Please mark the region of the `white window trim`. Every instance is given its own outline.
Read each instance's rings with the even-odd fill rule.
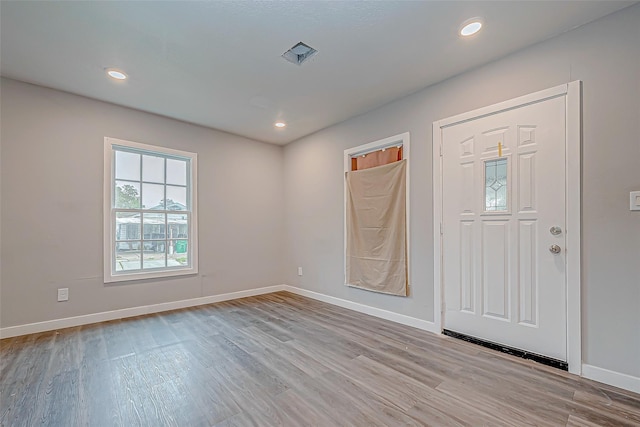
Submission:
[[[410,264],[411,243],[410,239],[411,235],[410,230],[410,132],[400,134],[344,150],[344,196],[343,213],[344,217],[343,224],[344,235],[343,264],[344,282],[346,285],[346,268],[347,234],[347,218],[346,214],[347,208],[347,192],[346,173],[351,171],[351,159],[355,157],[386,148],[402,145],[403,149],[403,159],[407,159],[406,170],[406,239],[407,261],[407,285],[409,294],[411,287],[411,271]]]
[[[104,250],[103,254],[104,270],[104,282],[108,283],[191,275],[198,273],[198,249],[197,192],[197,154],[173,149],[112,138],[104,137],[104,170],[103,203],[103,234]],[[115,234],[112,228],[112,210],[114,167],[113,158],[114,151],[112,146],[117,146],[181,157],[190,159],[191,174],[190,179],[191,221],[189,235],[189,249],[191,257],[191,263],[190,267],[168,268],[161,270],[127,272],[117,273],[112,272]]]

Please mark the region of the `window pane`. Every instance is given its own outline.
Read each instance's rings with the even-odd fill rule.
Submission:
[[[168,239],[177,238],[187,238],[189,229],[188,216],[185,214],[168,214]]]
[[[167,205],[166,210],[187,210],[187,194],[186,187],[178,187],[167,185]]]
[[[142,195],[142,200],[143,208],[146,209],[165,210],[164,199],[164,185],[154,184],[143,184],[142,187],[143,192]]]
[[[140,181],[140,155],[138,154],[120,151],[115,151],[115,178],[127,180]]]
[[[164,239],[166,236],[166,227],[165,214],[150,213],[143,213],[143,240]]]
[[[169,267],[184,266],[189,266],[188,244],[188,240],[170,240],[169,245],[168,258],[167,263]]]
[[[508,206],[507,195],[507,159],[497,159],[493,160],[485,161],[485,211],[506,211]]]
[[[161,268],[166,267],[166,258],[165,254],[166,248],[166,240],[158,240],[156,241],[147,241],[143,242],[144,251],[143,252],[143,269],[157,268]]]
[[[141,269],[141,249],[140,242],[116,242],[116,251],[115,270],[118,271],[137,270]]]
[[[188,216],[185,212],[184,214],[167,214],[168,220],[169,238],[173,240],[169,241],[167,266],[171,267],[182,266],[189,266],[188,243],[187,238],[189,225]]]
[[[143,163],[142,166],[142,171],[143,181],[150,182],[164,183],[164,158],[160,157],[147,155],[143,155],[142,158]]]
[[[116,212],[115,240],[140,240],[141,221],[139,212]]]
[[[167,184],[183,185],[187,185],[187,162],[182,160],[167,159]]]
[[[136,209],[140,207],[140,184],[126,181],[115,181],[115,208]]]

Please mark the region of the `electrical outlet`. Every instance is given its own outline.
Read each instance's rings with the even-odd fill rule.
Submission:
[[[302,276],[303,275],[302,268],[303,267],[298,267],[298,276]]]
[[[69,297],[69,289],[67,288],[59,288],[58,291],[57,298],[58,302],[67,301],[68,301]]]
[[[634,191],[630,192],[630,210],[633,211],[640,211],[640,191]]]

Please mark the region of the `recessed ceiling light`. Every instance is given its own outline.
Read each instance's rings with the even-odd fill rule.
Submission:
[[[483,25],[481,20],[477,18],[473,18],[473,19],[466,21],[460,31],[460,35],[463,36],[470,36],[477,33],[482,27],[482,25]]]
[[[106,70],[107,75],[112,78],[118,80],[123,80],[127,79],[127,75],[123,72],[119,70],[111,68],[110,68]]]
[[[275,127],[279,128],[283,128],[287,125],[283,122],[276,122],[275,125]]]

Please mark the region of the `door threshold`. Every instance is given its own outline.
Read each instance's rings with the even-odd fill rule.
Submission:
[[[446,329],[443,329],[443,334],[454,338],[459,339],[504,353],[525,359],[534,361],[541,364],[559,369],[564,371],[568,371],[568,364],[567,362],[519,349],[495,343]]]

